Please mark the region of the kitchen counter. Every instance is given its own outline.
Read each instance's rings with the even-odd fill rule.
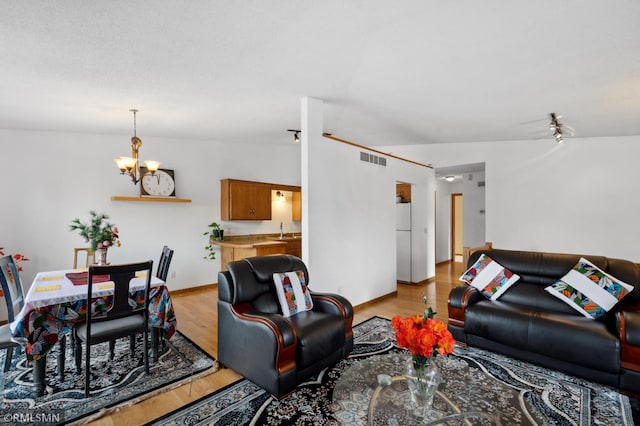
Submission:
[[[221,241],[210,240],[212,244],[221,247],[221,260],[222,270],[226,270],[226,263],[248,257],[281,254],[290,254],[301,258],[301,246],[302,238],[299,236],[294,237],[290,235],[280,239],[278,234],[254,234],[252,235],[247,235],[227,236]]]
[[[284,241],[266,240],[254,240],[240,241],[228,240],[226,239],[222,241],[212,241],[212,245],[217,245],[221,247],[246,248],[268,247],[279,246],[286,246],[288,242]]]

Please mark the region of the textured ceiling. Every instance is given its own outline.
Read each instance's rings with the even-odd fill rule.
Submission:
[[[640,135],[640,2],[635,0],[501,1],[490,0],[432,1],[327,0],[314,2],[294,0],[218,1],[13,1],[3,0],[0,17],[0,128],[123,134],[132,133],[131,108],[138,108],[138,134],[143,138],[152,136],[237,142],[292,143],[287,129],[300,127],[300,99],[307,95],[325,100],[325,131],[366,146],[550,138],[547,114],[556,111],[579,137]]]

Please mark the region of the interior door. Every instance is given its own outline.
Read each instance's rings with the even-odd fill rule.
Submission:
[[[462,262],[463,254],[463,198],[462,193],[455,193],[451,195],[452,199],[452,206],[451,210],[452,214],[451,227],[452,235],[451,239],[452,243],[452,260],[459,262]]]

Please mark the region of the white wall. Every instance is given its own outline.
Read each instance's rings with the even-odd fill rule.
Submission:
[[[412,252],[412,277],[416,282],[435,275],[434,201],[435,181],[433,170],[388,157],[386,167],[360,161],[361,149],[322,137],[322,101],[308,98],[303,101],[302,133],[303,137],[303,170],[302,175],[303,209],[303,229],[307,246],[303,250],[310,272],[310,287],[314,290],[340,293],[356,305],[395,291],[396,287],[395,185],[397,181],[412,183]]]
[[[486,210],[485,193],[485,187],[479,187],[477,183],[485,181],[485,172],[475,172],[473,173],[464,173],[462,181],[463,205],[463,247],[476,247],[481,246],[487,241],[485,238],[485,214]]]
[[[416,146],[393,146],[394,153],[439,167],[481,162],[485,162],[486,194],[486,239],[499,248],[603,255],[640,261],[640,228],[636,214],[640,208],[640,169],[637,164],[640,153],[640,136],[625,137],[569,138],[562,145],[549,140],[489,142],[483,143],[439,144]]]
[[[254,233],[277,233],[282,220],[287,233],[300,231],[300,222],[291,221],[290,208],[276,207],[272,221],[220,222],[220,179],[231,178],[300,185],[300,168],[288,166],[300,164],[300,145],[264,145],[259,143],[231,144],[221,141],[191,141],[145,137],[143,132],[138,133],[142,139],[141,158],[162,161],[161,168],[175,169],[177,197],[192,199],[192,203],[111,202],[111,195],[139,195],[139,186],[134,186],[129,178],[120,175],[113,159],[130,153],[130,135],[115,136],[107,135],[0,130],[0,139],[5,147],[0,166],[0,181],[4,183],[2,207],[0,211],[0,243],[6,253],[21,252],[33,260],[24,264],[23,283],[28,289],[37,271],[71,268],[74,247],[88,246],[76,233],[67,231],[70,221],[76,217],[85,222],[91,209],[109,214],[120,230],[122,247],[109,249],[109,261],[115,263],[152,259],[157,262],[163,245],[168,245],[175,250],[170,270],[177,275],[167,281],[171,290],[217,282],[220,259],[212,263],[203,259],[206,240],[202,234],[212,220],[221,223],[226,235]]]

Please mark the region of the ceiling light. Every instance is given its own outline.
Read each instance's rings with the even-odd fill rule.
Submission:
[[[446,175],[444,179],[448,182],[453,182],[455,180],[455,176],[449,175],[447,177]]]
[[[130,176],[134,184],[137,184],[141,177],[139,175],[140,170],[139,167],[139,149],[143,143],[137,136],[136,131],[136,117],[137,109],[132,109],[129,111],[133,112],[134,120],[134,135],[131,139],[132,153],[132,157],[120,157],[114,160],[120,170],[121,174]],[[144,163],[152,176],[158,170],[160,163],[156,161],[148,160]]]
[[[550,125],[550,129],[553,133],[553,135],[557,143],[562,143],[563,141],[563,132],[562,128],[563,126],[559,121],[558,117],[555,113],[551,112],[549,116],[551,120]]]
[[[561,132],[554,132],[554,137],[557,143],[562,143],[563,141],[563,136]]]
[[[300,136],[301,130],[288,129],[287,131],[289,132],[293,132],[294,134],[294,141],[295,143],[299,143],[300,141]]]

